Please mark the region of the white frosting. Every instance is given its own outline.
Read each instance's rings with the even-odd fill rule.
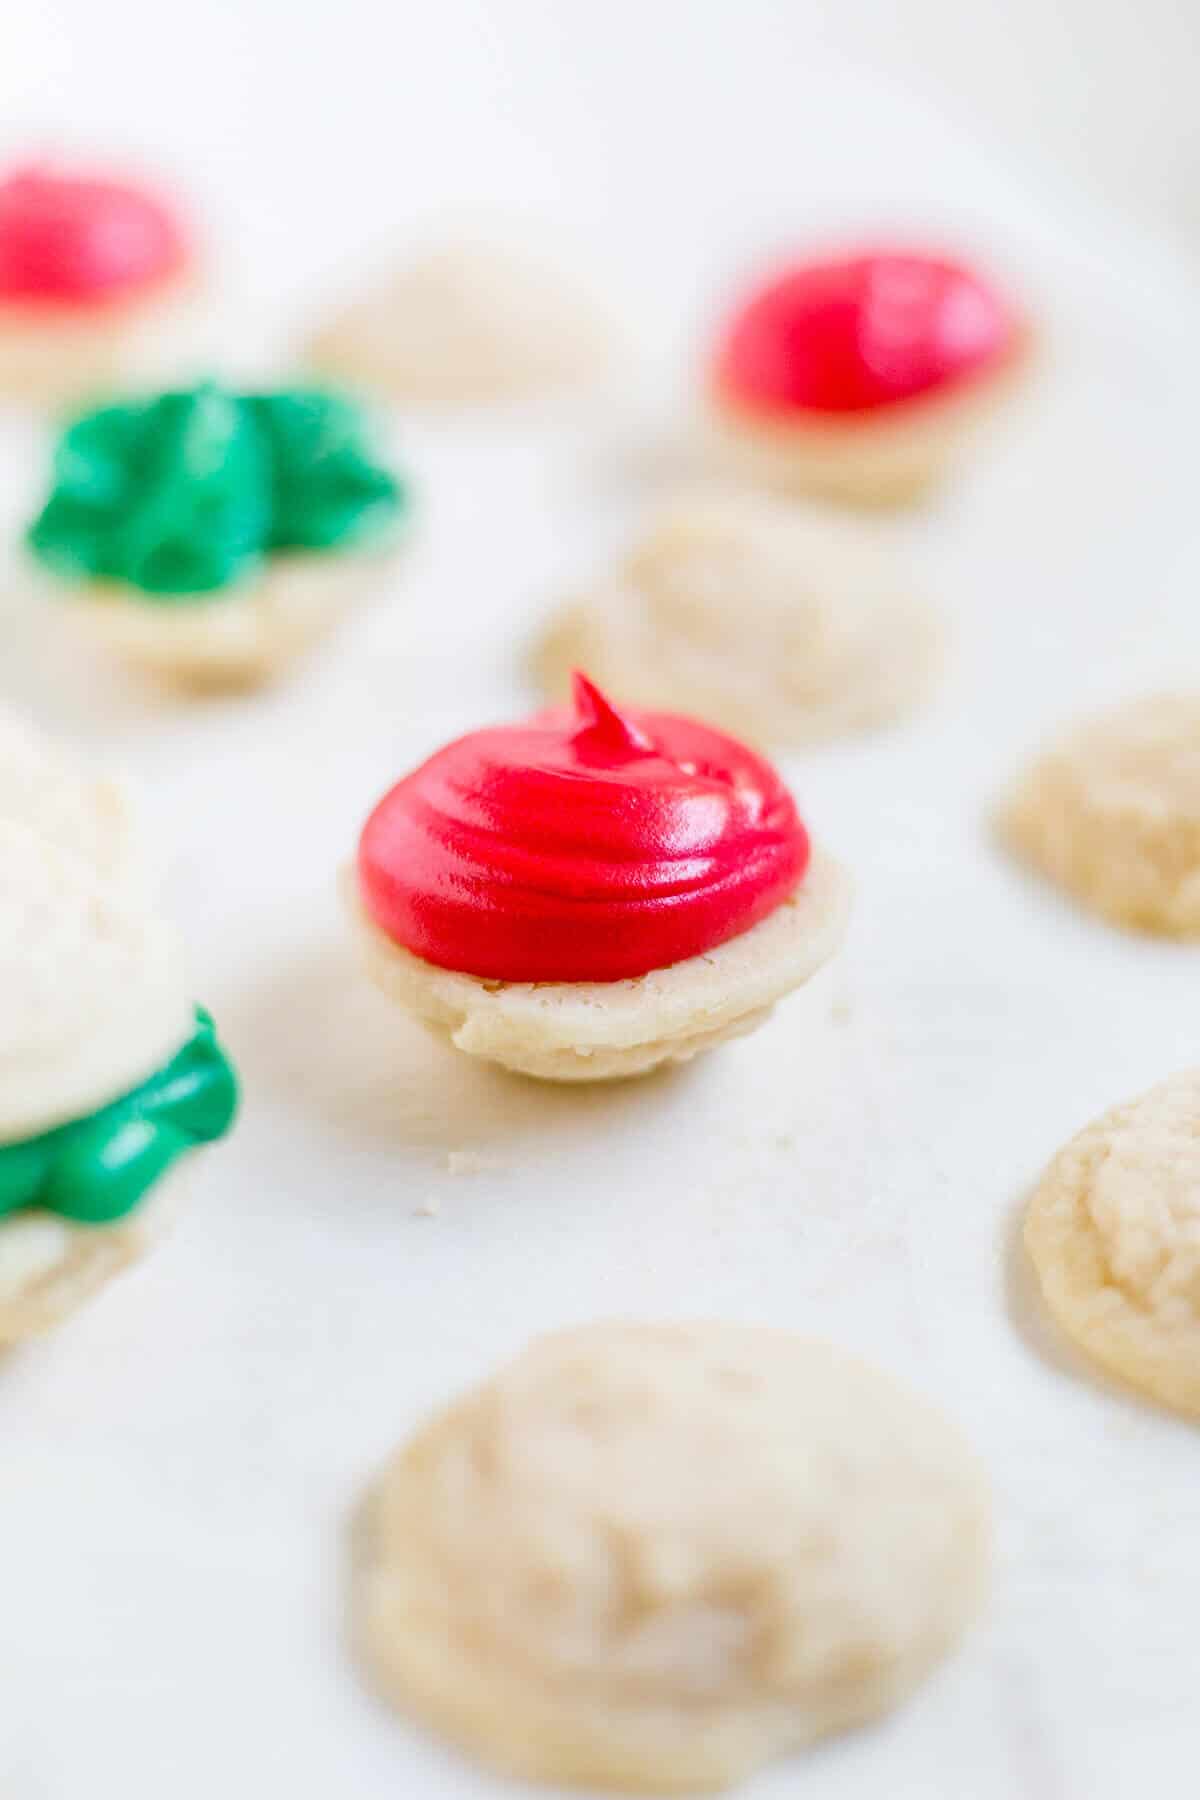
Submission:
[[[11,820],[0,819],[0,1142],[18,1140],[97,1109],[137,1084],[172,1056],[191,1032],[192,1013],[173,934],[139,899],[97,879],[84,860]]]

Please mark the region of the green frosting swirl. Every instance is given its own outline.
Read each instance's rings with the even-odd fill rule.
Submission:
[[[116,580],[166,602],[211,595],[251,575],[270,554],[295,550],[329,551],[383,536],[397,524],[408,503],[402,482],[370,456],[363,413],[352,401],[333,393],[308,388],[242,396],[207,383],[191,391],[166,393],[141,403],[108,406],[82,416],[66,430],[55,452],[51,496],[27,532],[28,547],[54,574],[69,580]]]
[[[0,1146],[0,1217],[27,1208],[43,1208],[75,1222],[100,1225],[124,1217],[182,1155],[227,1133],[238,1107],[238,1081],[217,1039],[211,1016],[197,1007],[195,1033],[168,1064],[128,1094],[96,1112],[21,1142]]]

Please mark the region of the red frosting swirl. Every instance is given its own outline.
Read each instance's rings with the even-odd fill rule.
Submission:
[[[992,288],[964,266],[943,259],[893,250],[800,264],[783,271],[752,296],[728,325],[715,357],[717,391],[737,406],[769,412],[854,413],[885,406],[963,382],[1002,361],[1015,347],[1019,329],[1015,315]]]
[[[19,301],[85,303],[115,298],[172,276],[188,259],[181,229],[163,204],[150,194],[112,180],[55,174],[39,168],[18,171],[0,182],[0,298]]]
[[[773,767],[740,743],[696,721],[668,714],[618,712],[584,676],[574,676],[574,709],[552,709],[521,723],[474,732],[449,744],[393,787],[373,810],[361,835],[358,858],[360,891],[368,915],[391,939],[436,965],[500,981],[605,981],[637,976],[708,951],[755,925],[796,889],[809,861],[809,841],[790,795]]]

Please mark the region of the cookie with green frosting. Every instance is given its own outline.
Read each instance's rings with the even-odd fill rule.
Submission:
[[[238,1107],[238,1080],[217,1038],[211,1017],[198,1007],[193,1035],[168,1063],[133,1090],[94,1113],[20,1142],[0,1146],[0,1218],[30,1208],[42,1208],[78,1223],[100,1225],[124,1218],[179,1159],[198,1146],[218,1139],[230,1129]]]
[[[370,451],[364,417],[357,405],[335,393],[309,388],[240,395],[207,382],[197,388],[101,408],[78,419],[65,431],[54,456],[52,493],[26,534],[30,551],[54,574],[70,582],[119,582],[161,602],[211,596],[252,577],[271,555],[297,551],[328,553],[382,539],[397,526],[408,504],[405,486]]]

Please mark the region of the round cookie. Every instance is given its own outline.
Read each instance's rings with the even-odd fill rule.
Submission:
[[[1200,1417],[1200,1068],[1171,1077],[1133,1102],[1114,1107],[1079,1133],[1055,1158],[1030,1203],[1024,1238],[1049,1308],[1065,1331],[1105,1368],[1167,1407]]]
[[[381,391],[400,403],[426,408],[461,408],[512,401],[595,380],[606,372],[614,358],[613,330],[591,302],[556,273],[511,252],[492,247],[465,245],[436,248],[408,262],[380,285],[350,303],[318,332],[309,345],[308,360],[317,370],[360,387]]]
[[[181,686],[252,686],[284,671],[386,579],[409,507],[407,487],[375,454],[368,422],[357,405],[343,395],[305,387],[241,394],[207,382],[194,388],[129,399],[93,410],[70,423],[55,452],[51,492],[26,533],[26,545],[43,577],[44,597],[84,632],[129,662]]]
[[[667,1063],[686,1061],[720,1043],[751,1032],[786,994],[807,981],[836,951],[845,935],[853,893],[849,877],[835,860],[822,852],[814,856],[803,886],[757,926],[707,953],[636,978],[609,982],[499,982],[439,968],[392,940],[368,918],[352,880],[346,883],[346,897],[368,974],[386,995],[448,1037],[458,1049],[523,1075],[561,1082],[599,1081],[641,1075]]]
[[[0,178],[0,393],[24,401],[62,407],[123,385],[153,380],[195,360],[202,347],[206,297],[190,232],[172,204],[140,183],[101,172],[36,165],[17,169]]]
[[[143,890],[152,884],[140,822],[124,787],[107,775],[94,773],[81,758],[46,738],[18,716],[0,708],[0,819],[24,826],[81,860],[101,879]]]
[[[739,1779],[767,1760],[886,1711],[912,1690],[953,1645],[980,1604],[987,1558],[988,1508],[981,1476],[956,1432],[925,1404],[842,1352],[788,1333],[720,1324],[648,1325],[609,1322],[550,1336],[424,1427],[385,1469],[366,1510],[356,1598],[361,1649],[387,1695],[499,1769],[534,1779],[668,1793],[715,1788]]]
[[[609,580],[560,614],[535,650],[536,673],[552,698],[567,694],[571,669],[581,667],[635,704],[668,708],[704,717],[749,740],[791,747],[890,722],[917,706],[936,671],[943,634],[938,620],[882,549],[845,521],[738,493],[684,499],[662,512]]]
[[[388,789],[366,818],[345,890],[368,972],[392,1001],[449,1036],[457,1048],[528,1076],[559,1081],[595,1081],[642,1074],[754,1029],[783,995],[802,986],[839,947],[849,915],[851,885],[840,865],[813,844],[783,779],[764,757],[700,720],[671,713],[623,711],[577,670],[570,705],[456,738]]]
[[[849,505],[903,505],[921,496],[947,470],[965,441],[974,436],[1028,359],[1029,330],[1015,308],[986,277],[966,263],[910,246],[868,246],[789,263],[751,291],[725,322],[712,355],[707,384],[713,434],[726,459],[746,477],[787,492],[808,491]]]
[[[1026,769],[1002,808],[999,823],[1009,848],[1088,909],[1120,926],[1183,939],[1200,937],[1200,695],[1173,692],[1118,705],[1069,729]]]

